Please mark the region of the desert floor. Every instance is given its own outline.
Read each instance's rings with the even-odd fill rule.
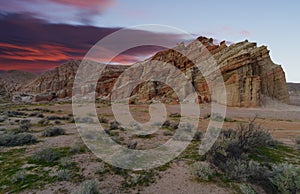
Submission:
[[[197,151],[197,145],[192,143],[191,147],[196,149],[187,149],[183,154],[164,166],[148,171],[137,172],[119,169],[105,163],[86,148],[81,139],[75,124],[72,120],[72,104],[68,102],[51,102],[53,103],[30,104],[0,104],[2,114],[8,111],[24,112],[24,115],[11,116],[5,121],[0,123],[0,134],[7,130],[13,130],[19,127],[21,120],[30,120],[31,125],[29,132],[38,138],[38,142],[31,145],[8,147],[1,147],[0,165],[2,170],[0,181],[0,193],[10,192],[27,193],[70,193],[76,191],[80,183],[84,180],[97,180],[99,187],[103,193],[238,193],[236,183],[221,180],[212,182],[199,181],[192,176],[189,170],[189,165]],[[261,108],[227,108],[226,116],[223,129],[237,128],[240,123],[245,123],[256,116],[256,123],[266,130],[270,132],[275,139],[290,147],[295,146],[295,139],[300,136],[300,106],[271,103]],[[173,134],[173,130],[163,129],[148,137],[133,136],[121,130],[115,130],[111,136],[125,146],[133,142],[137,142],[136,149],[148,149],[156,145],[166,142]],[[70,177],[60,180],[56,178],[59,170],[63,166],[59,161],[48,164],[38,164],[28,162],[31,155],[40,150],[48,147],[57,149],[62,154],[61,158],[68,161]],[[150,118],[147,105],[130,105],[130,110],[136,121],[145,122]],[[210,119],[210,105],[200,105],[199,130],[205,133]],[[96,104],[98,117],[107,119],[109,121],[115,120],[110,105],[100,102]],[[25,169],[30,176],[25,182],[13,184],[9,181],[11,176],[19,169]],[[67,134],[53,137],[43,137],[43,131],[50,126],[57,126],[65,130]],[[180,107],[176,105],[167,105],[168,116],[172,113],[180,113]],[[179,121],[179,117],[168,117],[169,120],[175,123]],[[33,116],[35,112],[42,113],[44,118]],[[49,123],[41,123],[48,117]],[[102,127],[107,128],[108,124],[104,122]],[[300,155],[298,151],[297,163],[300,163],[299,159]]]

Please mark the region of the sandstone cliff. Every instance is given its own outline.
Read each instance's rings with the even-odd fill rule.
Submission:
[[[221,72],[225,83],[227,96],[227,105],[241,107],[255,107],[261,105],[265,96],[285,103],[289,103],[289,96],[286,84],[285,74],[280,65],[274,64],[270,58],[269,51],[265,46],[257,47],[256,43],[245,41],[227,46],[224,41],[219,44],[214,44],[213,39],[209,39],[204,37],[201,37],[186,46],[180,43],[176,48],[159,52],[149,59],[139,63],[142,68],[152,61],[159,61],[168,63],[173,65],[185,73],[190,80],[198,94],[198,99],[199,103],[209,103],[211,100],[211,92],[205,79],[194,63],[185,56],[192,56],[194,62],[203,58],[203,54],[197,43],[199,41],[204,45],[212,56]],[[63,98],[72,96],[72,88],[75,75],[81,61],[71,61],[60,66],[44,74],[23,88],[22,91],[36,95],[35,101],[48,100],[55,98]],[[147,102],[153,99],[158,98],[170,103],[176,103],[177,98],[172,89],[166,85],[159,82],[146,82],[133,89],[131,103],[140,102]],[[109,96],[117,77],[129,66],[115,65],[110,65],[106,67],[105,73],[99,79],[96,92],[99,97]],[[173,76],[171,72],[165,72],[166,77]],[[210,70],[211,66],[207,65],[202,68]],[[183,54],[177,53],[178,49]],[[213,88],[213,90],[218,90],[218,88]],[[213,76],[213,69],[211,73]]]

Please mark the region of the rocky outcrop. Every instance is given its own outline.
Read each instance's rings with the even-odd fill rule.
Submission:
[[[246,107],[255,107],[261,105],[263,95],[284,103],[289,103],[289,96],[286,85],[285,74],[281,66],[273,63],[269,55],[269,51],[265,46],[257,47],[256,43],[251,43],[246,41],[227,46],[224,41],[217,45],[213,44],[213,39],[209,39],[204,37],[197,38],[208,50],[211,56],[207,55],[208,58],[212,57],[215,61],[218,68],[222,74],[226,89],[227,100],[226,104],[229,106]],[[151,60],[162,61],[175,66],[185,73],[190,79],[199,96],[198,103],[204,103],[212,101],[211,96],[212,91],[210,91],[206,80],[197,67],[195,69],[195,64],[186,57],[189,56],[194,61],[201,61],[205,66],[204,60],[205,54],[198,49],[202,46],[197,45],[197,41],[195,41],[185,47],[180,44],[180,52],[185,54],[185,56],[177,52],[178,48],[162,51],[153,56]],[[147,91],[151,91],[148,96],[149,99],[159,97],[169,97],[174,95],[174,92],[164,84],[157,83],[155,84],[143,84],[135,91],[136,97],[139,101],[147,100],[147,96],[143,93]],[[210,65],[206,67],[202,67],[202,70],[209,72]],[[217,91],[219,87],[211,87],[210,89]],[[138,91],[142,91],[140,95]],[[163,94],[159,91],[164,91]],[[169,101],[173,102],[170,98]],[[158,91],[156,93],[152,91]]]
[[[269,51],[266,46],[257,47],[256,43],[245,41],[227,46],[224,41],[215,45],[213,39],[209,39],[204,37],[200,37],[186,46],[182,43],[175,48],[159,52],[145,61],[138,63],[140,65],[138,69],[132,72],[131,76],[141,76],[148,64],[156,61],[172,65],[181,70],[191,82],[197,93],[199,103],[208,103],[213,100],[220,101],[210,96],[214,92],[218,92],[219,86],[209,87],[206,79],[217,79],[215,72],[216,72],[208,62],[212,59],[216,62],[216,66],[220,71],[226,87],[226,102],[228,106],[247,107],[255,107],[261,105],[263,97],[266,96],[284,103],[289,103],[289,96],[286,84],[285,74],[281,66],[273,63],[269,55]],[[64,98],[72,96],[72,89],[74,80],[80,61],[71,61],[60,66],[44,74],[26,86],[21,90],[30,93],[36,94],[35,101],[48,100],[56,98]],[[177,103],[178,99],[174,92],[169,86],[158,81],[143,82],[132,90],[130,103],[143,102],[148,102],[154,99],[162,100],[169,103]],[[128,68],[128,66],[118,65],[107,65],[97,84],[96,95],[99,97],[106,97],[110,95],[117,78]],[[170,70],[165,69],[160,70],[167,79],[176,79]],[[132,84],[126,79],[122,80],[117,84],[125,86]],[[201,72],[203,70],[209,74],[204,77]],[[201,71],[196,67],[200,65]],[[203,45],[198,45],[200,41]]]
[[[50,101],[54,99],[69,98],[72,96],[73,84],[77,71],[82,60],[73,60],[75,61],[70,61],[59,66],[43,74],[39,77],[28,84],[24,86],[24,88],[20,91],[30,94],[34,96],[34,100],[32,100],[36,102],[45,101]],[[113,86],[116,79],[128,66],[113,65],[108,65],[99,80],[97,88],[97,93],[99,93],[103,96],[108,96]]]
[[[24,84],[28,83],[37,77],[37,75],[32,73],[18,70],[7,70],[9,71],[4,71],[0,72],[0,97],[6,97],[10,98],[12,93],[14,93],[17,91],[19,91]]]

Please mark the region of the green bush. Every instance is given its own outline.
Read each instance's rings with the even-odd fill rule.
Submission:
[[[202,180],[209,181],[215,174],[215,170],[210,167],[209,163],[205,162],[195,162],[190,166],[190,170],[193,175],[201,179]]]
[[[240,184],[239,188],[242,194],[257,194],[257,192],[250,186],[246,184]]]
[[[41,150],[36,152],[32,155],[30,157],[30,162],[35,163],[51,163],[58,160],[61,156],[61,153],[56,150],[52,148],[45,148]]]
[[[98,184],[97,181],[93,180],[87,180],[83,182],[82,182],[79,187],[77,191],[73,193],[76,194],[99,194],[100,192],[98,188]]]
[[[278,192],[284,194],[296,194],[300,193],[300,168],[292,165],[291,164],[283,163],[284,164],[273,165],[272,168],[272,172],[273,174],[269,179],[274,186],[276,187]]]
[[[16,133],[18,134],[11,133],[8,133],[0,135],[0,146],[20,146],[28,144],[36,143],[37,142],[37,138],[29,133]]]
[[[64,135],[66,134],[64,129],[63,129],[59,127],[48,127],[43,131],[42,136],[47,137],[57,136],[60,135]]]

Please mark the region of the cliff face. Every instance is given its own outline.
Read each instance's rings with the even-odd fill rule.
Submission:
[[[264,96],[281,101],[285,103],[289,103],[289,97],[284,72],[280,66],[273,63],[269,55],[269,51],[265,46],[257,47],[256,43],[252,43],[245,41],[227,46],[224,41],[219,44],[213,44],[213,39],[209,39],[204,37],[199,37],[197,40],[186,46],[179,44],[175,49],[171,49],[159,52],[149,59],[139,63],[141,68],[145,68],[148,63],[155,61],[165,62],[173,65],[182,71],[190,80],[198,94],[198,103],[209,103],[212,99],[207,82],[193,62],[184,56],[192,56],[194,63],[203,58],[203,54],[197,43],[198,40],[204,45],[211,54],[222,74],[225,83],[227,96],[227,105],[241,107],[255,107],[260,105]],[[73,83],[80,61],[73,61],[62,65],[44,74],[29,84],[24,87],[23,92],[37,94],[35,100],[37,101],[46,100],[50,100],[54,98],[63,98],[72,96],[72,91]],[[177,98],[172,89],[166,85],[159,82],[146,82],[135,87],[132,93],[131,102],[148,102],[153,99],[157,98],[169,103],[177,103]],[[96,92],[99,97],[109,96],[118,76],[129,66],[108,65],[98,82]],[[174,79],[174,75],[169,71],[162,70],[167,79]],[[143,69],[139,69],[131,74],[136,76],[143,72]],[[210,70],[210,65],[204,65],[204,69]],[[131,84],[121,80],[120,85]],[[213,87],[212,90],[218,91],[218,87]],[[183,55],[176,51],[180,50]]]
[[[207,49],[210,52],[222,74],[226,89],[227,101],[227,106],[248,107],[256,107],[263,103],[263,97],[266,96],[284,103],[289,103],[289,95],[286,84],[285,74],[281,66],[273,63],[269,55],[269,51],[265,46],[257,47],[256,43],[250,43],[246,41],[227,46],[224,41],[217,45],[213,44],[213,39],[209,39],[204,37],[197,38]],[[211,92],[205,79],[202,75],[198,68],[195,68],[193,62],[176,51],[172,49],[164,51],[160,52],[153,56],[151,60],[163,61],[175,66],[185,73],[190,79],[199,96],[198,101],[200,103],[211,102]],[[138,100],[141,101],[163,96],[170,102],[174,102],[174,100],[167,97],[174,96],[174,92],[164,84],[157,83],[153,84],[141,84],[135,92]],[[177,49],[189,56],[194,56],[192,61],[204,60],[200,58],[203,57],[195,41],[185,47],[184,45],[179,45]],[[219,87],[211,87],[211,89],[217,91]],[[149,95],[145,95],[146,91],[151,91]],[[211,68],[208,66],[202,69]]]

